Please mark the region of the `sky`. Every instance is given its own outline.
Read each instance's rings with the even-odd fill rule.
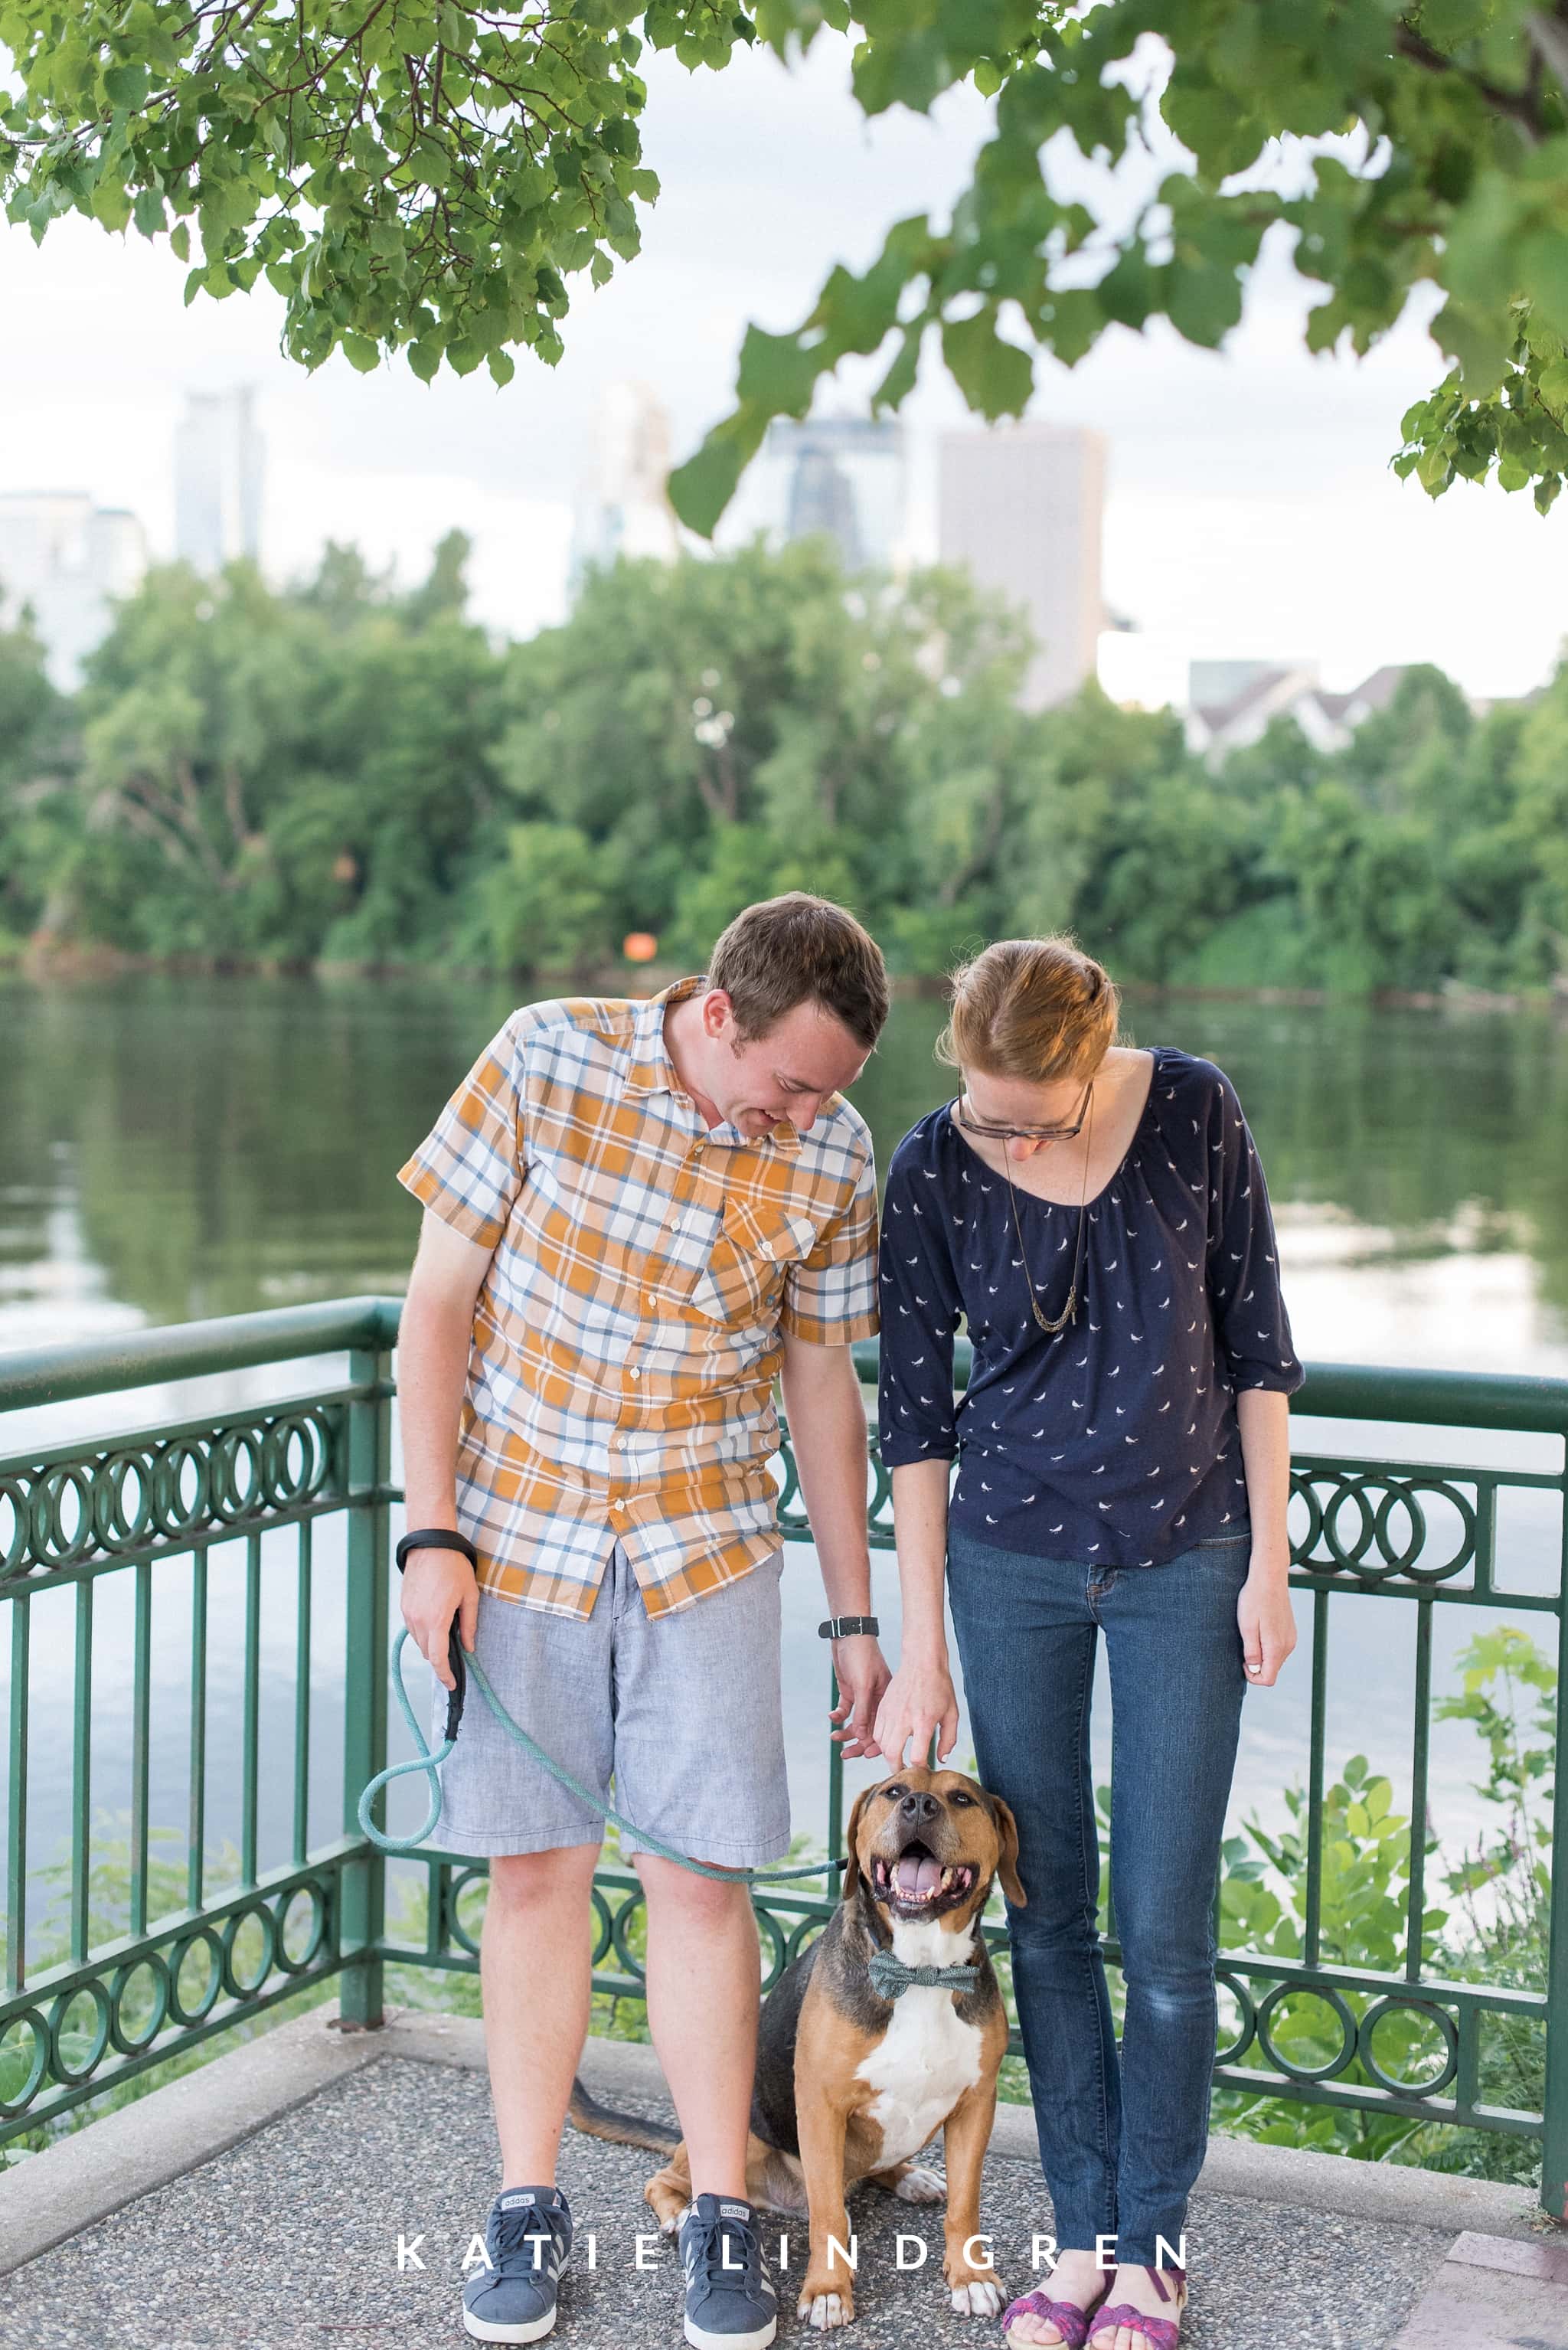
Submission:
[[[356,540],[369,557],[412,579],[446,528],[470,533],[475,610],[492,626],[523,635],[563,615],[573,504],[605,388],[629,376],[649,383],[669,410],[678,461],[727,408],[747,320],[777,331],[798,323],[834,261],[864,267],[891,221],[928,209],[942,222],[986,130],[987,109],[970,92],[952,93],[928,120],[899,109],[867,125],[850,98],[845,47],[825,38],[794,68],[743,48],[722,75],[691,75],[666,56],[651,60],[644,156],[664,182],[639,257],[597,295],[576,279],[564,360],[551,370],[524,352],[506,390],[483,376],[421,386],[400,361],[361,378],[339,356],[309,377],[277,354],[281,305],[269,290],[182,307],[183,269],[165,249],[73,219],[56,224],[41,244],[0,221],[0,490],[79,489],[140,515],[156,555],[172,549],[172,435],[186,390],[254,384],[269,460],[263,563],[280,579],[308,570],[326,536]],[[1301,323],[1314,295],[1266,251],[1241,325],[1222,353],[1199,352],[1160,326],[1142,335],[1115,328],[1075,369],[1042,365],[1030,418],[1095,426],[1109,442],[1104,584],[1110,610],[1142,631],[1155,668],[1197,657],[1311,660],[1331,688],[1347,688],[1381,663],[1435,660],[1478,698],[1526,692],[1549,676],[1568,630],[1567,511],[1539,518],[1527,496],[1460,484],[1438,502],[1388,471],[1404,409],[1442,378],[1447,363],[1414,317],[1365,359],[1307,355]],[[971,421],[933,348],[903,414],[912,432],[914,552],[935,554],[930,449],[936,430]],[[825,405],[851,411],[868,377],[829,390]]]

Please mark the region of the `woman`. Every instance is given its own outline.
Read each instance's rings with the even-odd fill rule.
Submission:
[[[903,1608],[901,1663],[879,1709],[875,1738],[890,1765],[956,1742],[957,1708],[943,1629],[944,1565],[981,1776],[1015,1812],[1026,1907],[1008,1909],[1015,1993],[1059,2254],[1045,2286],[1003,2312],[1010,2344],[1176,2350],[1185,2293],[1183,2228],[1188,2193],[1205,2155],[1216,2020],[1211,1905],[1245,1687],[1271,1685],[1295,1642],[1287,1580],[1288,1397],[1303,1377],[1291,1343],[1262,1172],[1232,1087],[1217,1066],[1178,1049],[1116,1045],[1118,993],[1103,968],[1064,938],[994,943],[957,973],[940,1055],[958,1066],[963,1090],[909,1130],[889,1166],[883,1225],[880,1441],[892,1482]],[[1113,1704],[1112,1893],[1127,1993],[1119,2061],[1097,1934],[1098,1850],[1090,1766],[1089,1718],[1096,1639],[1105,1631]],[[956,1409],[950,1367],[961,1317],[973,1344],[970,1386]]]

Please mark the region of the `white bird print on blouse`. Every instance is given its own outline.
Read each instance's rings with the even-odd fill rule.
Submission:
[[[1049,1531],[1052,1534],[1064,1531],[1064,1525],[1059,1524],[1050,1528]]]

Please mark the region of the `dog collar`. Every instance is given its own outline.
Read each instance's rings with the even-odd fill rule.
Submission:
[[[898,1958],[890,1949],[877,1948],[872,1951],[867,1966],[871,1985],[879,1997],[894,2002],[910,1987],[929,1987],[967,1991],[974,1990],[980,1972],[978,1962],[940,1968],[925,1964],[910,1967]]]

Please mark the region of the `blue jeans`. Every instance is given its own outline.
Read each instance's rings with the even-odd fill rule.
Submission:
[[[1246,1528],[1148,1568],[1106,1569],[992,1549],[955,1530],[949,1538],[948,1586],[981,1779],[1014,1811],[1026,1907],[1007,1906],[1015,1999],[1059,2248],[1094,2250],[1097,2236],[1115,2238],[1121,2261],[1155,2265],[1159,2236],[1176,2258],[1189,2189],[1205,2158],[1217,2020],[1212,1903],[1246,1679],[1236,1604],[1251,1562]],[[1106,1632],[1113,1708],[1111,1886],[1127,1992],[1119,2060],[1097,1928],[1099,1858],[1090,1762],[1089,1724],[1097,1635]]]

